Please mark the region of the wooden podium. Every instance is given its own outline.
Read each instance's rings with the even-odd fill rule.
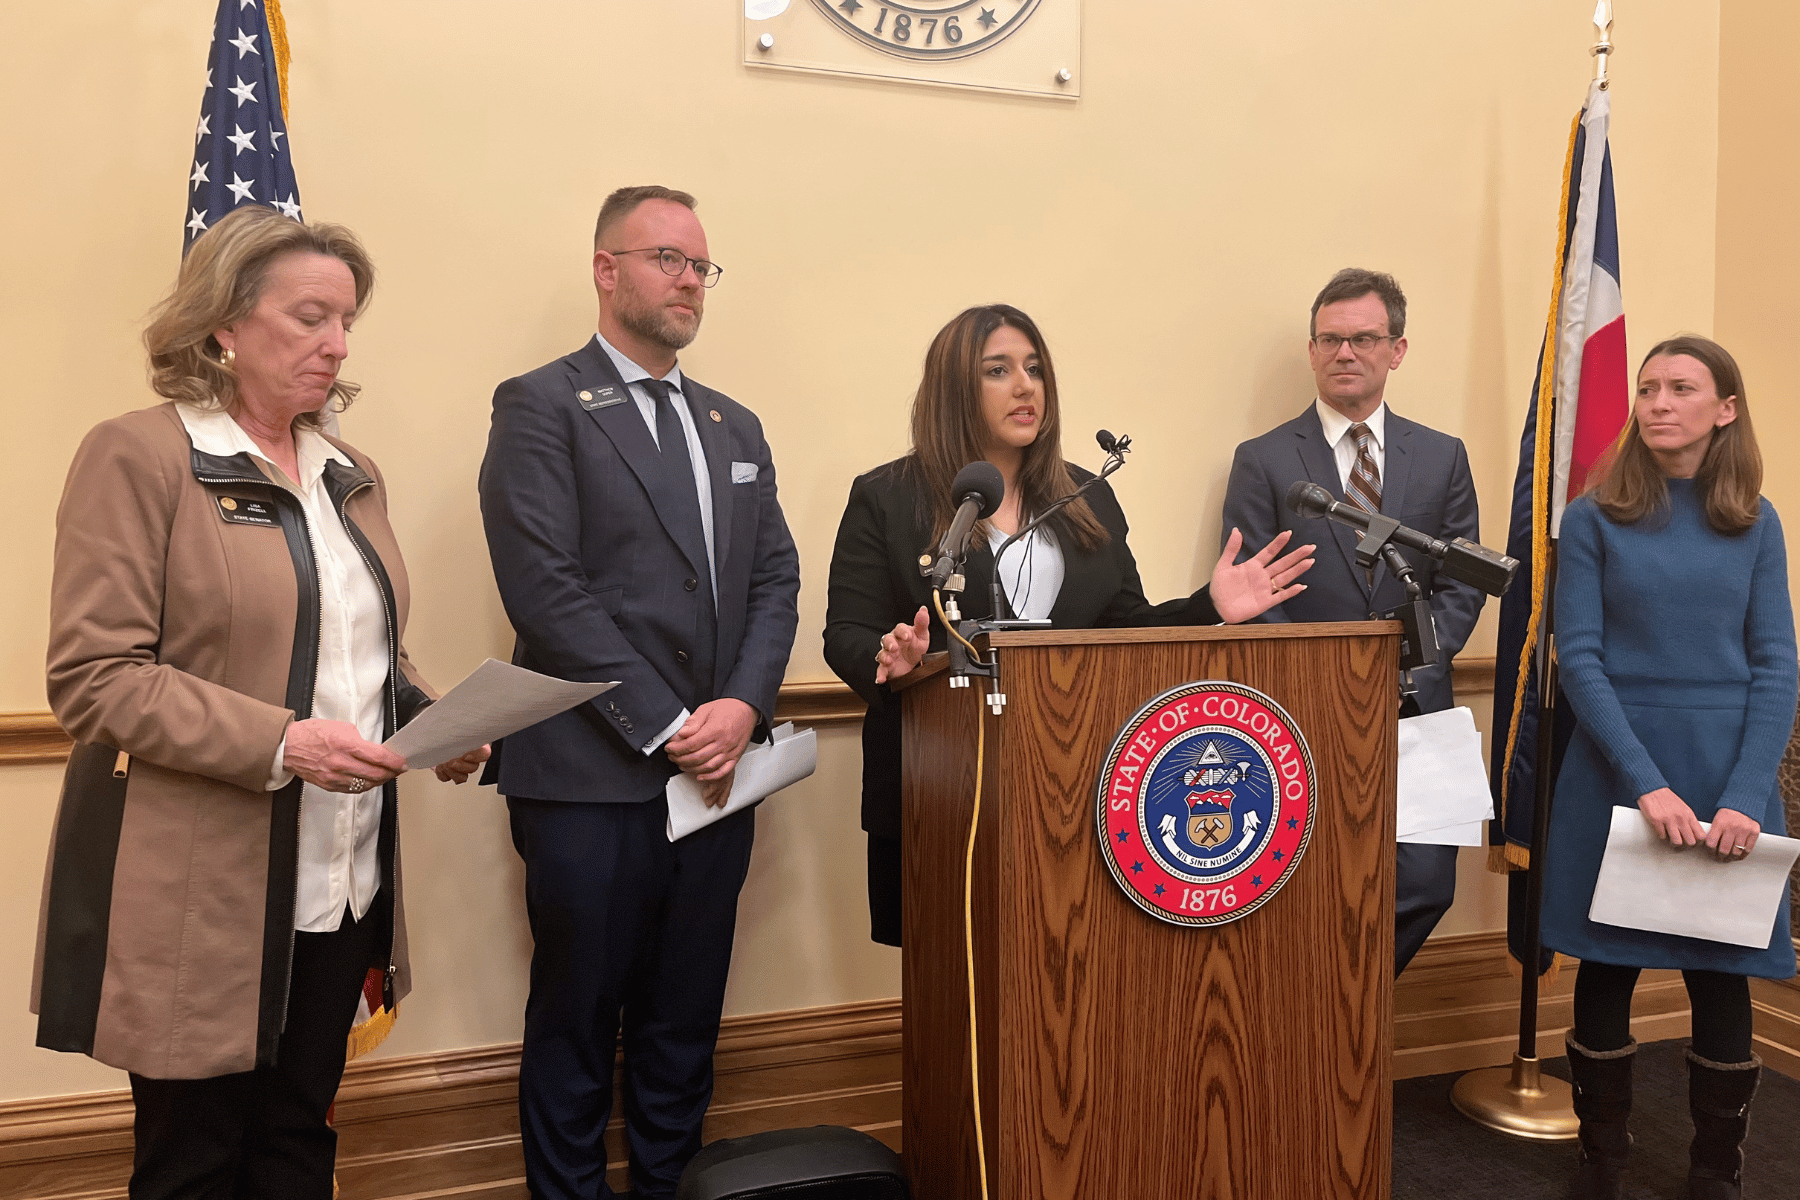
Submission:
[[[972,1118],[962,876],[977,759],[977,721],[986,722],[982,804],[975,852],[972,905],[981,1113],[991,1200],[1385,1200],[1390,1190],[1397,622],[996,633],[977,640],[1001,654],[1003,716],[985,706],[986,679],[952,689],[941,654],[907,678],[904,696],[904,1155],[916,1200],[974,1200],[979,1194]],[[1096,839],[1097,776],[1116,733],[1145,703],[1170,688],[1198,680],[1228,680],[1263,692],[1285,709],[1310,746],[1317,772],[1314,833],[1283,889],[1241,920],[1207,929],[1171,925],[1139,909],[1109,874]]]

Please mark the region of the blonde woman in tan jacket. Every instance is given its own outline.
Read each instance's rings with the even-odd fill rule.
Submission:
[[[373,266],[351,233],[334,225],[305,226],[265,207],[240,206],[195,241],[172,292],[145,333],[152,387],[169,402],[100,423],[77,450],[58,514],[47,687],[57,718],[73,739],[46,883],[33,994],[41,1047],[83,1053],[129,1072],[137,1112],[133,1198],[197,1195],[331,1197],[335,1137],[325,1119],[344,1066],[347,1036],[369,969],[382,971],[389,1005],[408,990],[392,781],[406,764],[379,744],[431,700],[402,647],[409,593],[379,471],[365,455],[322,432],[329,406],[349,403],[357,388],[337,378],[351,325],[369,299]],[[440,778],[462,782],[486,756],[485,749],[436,768]]]

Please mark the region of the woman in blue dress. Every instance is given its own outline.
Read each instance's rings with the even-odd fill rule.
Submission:
[[[1568,1051],[1582,1146],[1576,1196],[1619,1198],[1627,1150],[1634,1043],[1629,1030],[1631,995],[1641,969],[1681,969],[1693,1007],[1688,1096],[1696,1133],[1690,1149],[1689,1196],[1695,1200],[1727,1200],[1741,1195],[1742,1143],[1762,1063],[1752,1052],[1749,976],[1787,978],[1796,972],[1785,892],[1765,949],[1599,924],[1587,919],[1614,806],[1636,807],[1660,838],[1728,862],[1744,859],[1762,831],[1785,832],[1775,773],[1794,723],[1797,685],[1796,644],[1780,522],[1759,491],[1763,473],[1737,364],[1717,343],[1690,335],[1659,343],[1640,367],[1632,420],[1619,446],[1585,494],[1567,507],[1561,530],[1555,610],[1562,683],[1579,724],[1558,779],[1545,866],[1543,943],[1580,960]]]

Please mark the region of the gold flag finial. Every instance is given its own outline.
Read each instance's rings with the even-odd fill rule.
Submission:
[[[1591,50],[1596,59],[1595,80],[1601,89],[1606,89],[1609,85],[1607,72],[1609,56],[1613,50],[1610,35],[1613,22],[1612,0],[1598,0],[1593,16],[1593,22],[1597,30],[1598,40]]]

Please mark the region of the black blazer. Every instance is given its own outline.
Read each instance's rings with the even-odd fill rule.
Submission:
[[[930,548],[931,526],[919,517],[918,491],[901,458],[855,479],[837,536],[830,568],[824,652],[831,669],[869,704],[863,724],[862,826],[869,833],[892,838],[900,837],[901,761],[901,709],[898,694],[874,682],[875,658],[881,637],[931,603],[929,581],[919,573],[919,555]],[[1106,545],[1090,553],[1061,540],[1066,576],[1050,615],[1054,628],[1080,628],[1209,624],[1220,620],[1204,588],[1187,597],[1152,606],[1144,597],[1135,561],[1126,543],[1127,523],[1111,487],[1102,482],[1086,493],[1087,501],[1111,537]],[[989,616],[993,555],[985,539],[976,537],[967,556],[961,608],[966,620]],[[930,648],[944,649],[944,631],[933,617]],[[1071,466],[1078,484],[1092,474]]]
[[[685,709],[723,696],[741,699],[771,718],[797,626],[798,558],[777,498],[774,468],[759,421],[747,408],[685,376],[682,385],[700,437],[711,482],[717,585],[715,608],[704,542],[672,533],[681,523],[664,519],[676,496],[645,421],[608,356],[592,338],[573,354],[498,386],[480,482],[481,509],[499,592],[517,637],[513,663],[560,678],[585,681],[618,680],[620,685],[589,703],[511,735],[497,746],[482,782],[497,782],[502,794],[545,800],[636,802],[658,797],[674,768],[660,749],[648,757],[640,750]]]
[[[1407,600],[1405,589],[1383,563],[1374,572],[1373,586],[1353,555],[1358,536],[1349,528],[1322,518],[1303,518],[1286,509],[1285,494],[1294,481],[1308,480],[1323,487],[1341,502],[1344,494],[1332,448],[1326,441],[1316,407],[1310,403],[1298,417],[1237,447],[1223,505],[1222,542],[1234,526],[1241,530],[1246,548],[1263,546],[1283,529],[1294,530],[1289,545],[1317,544],[1314,566],[1303,579],[1307,590],[1260,618],[1269,622],[1315,622],[1361,620],[1400,608]],[[1480,540],[1477,500],[1466,451],[1460,440],[1398,416],[1390,407],[1386,419],[1385,469],[1381,493],[1381,512],[1435,538]],[[1467,642],[1486,597],[1475,588],[1437,575],[1433,561],[1417,551],[1402,549],[1429,597],[1441,651],[1440,664],[1413,672],[1421,712],[1439,711],[1455,705],[1449,661]]]

